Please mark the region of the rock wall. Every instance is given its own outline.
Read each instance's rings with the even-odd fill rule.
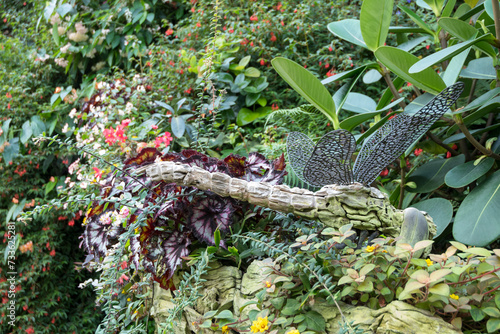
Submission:
[[[203,278],[207,281],[203,283],[204,290],[199,292],[203,295],[192,308],[185,308],[182,318],[177,324],[175,330],[172,334],[215,333],[211,330],[199,330],[195,324],[200,321],[204,313],[211,310],[218,310],[231,309],[235,315],[239,315],[239,309],[259,291],[263,288],[263,282],[267,278],[262,273],[267,262],[261,261],[254,261],[243,275],[236,267],[222,266],[218,263],[211,264],[211,268]],[[357,307],[338,302],[348,322],[353,321],[368,334],[455,334],[462,333],[450,324],[426,311],[400,301],[394,301],[382,309],[374,310],[361,306]],[[157,324],[163,323],[169,314],[168,310],[173,307],[171,292],[162,289],[156,284],[152,313]],[[338,334],[341,318],[338,310],[335,306],[317,303],[311,308],[325,317],[327,334]],[[243,310],[242,317],[245,317],[255,305],[250,305]]]

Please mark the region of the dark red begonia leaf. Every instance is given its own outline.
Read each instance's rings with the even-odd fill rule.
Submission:
[[[225,158],[224,161],[228,166],[230,175],[238,178],[243,176],[246,172],[245,170],[246,164],[245,162],[246,158],[235,154],[231,154]]]

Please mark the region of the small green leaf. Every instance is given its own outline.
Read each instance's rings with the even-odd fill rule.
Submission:
[[[250,68],[245,69],[244,74],[248,77],[253,77],[255,78],[260,77],[261,73],[258,69],[253,67],[248,67]]]
[[[239,66],[243,68],[247,66],[251,59],[251,56],[249,55],[241,59],[238,65]]]
[[[172,117],[171,126],[172,131],[174,135],[178,138],[182,137],[183,136],[185,131],[186,125],[184,118],[183,118],[179,116],[174,116],[176,117]]]
[[[460,76],[466,78],[477,79],[481,79],[492,80],[496,78],[496,72],[494,67],[492,58],[488,57],[482,57],[484,58],[475,59],[470,61],[467,67],[460,72]]]
[[[439,295],[448,297],[450,294],[450,290],[449,285],[448,285],[445,283],[441,283],[435,285],[429,289],[429,292],[432,293]]]
[[[470,314],[474,321],[478,322],[482,320],[483,320],[486,315],[482,310],[473,305],[474,306],[471,306]]]
[[[365,292],[372,292],[373,290],[373,285],[372,281],[368,280],[365,280],[365,281],[358,285],[357,289],[360,291]]]
[[[498,318],[500,318],[500,310],[494,307],[485,307],[487,308],[482,308],[482,311],[486,314],[491,317]]]
[[[228,319],[233,318],[233,313],[229,310],[224,310],[222,311],[216,315],[215,314],[215,318],[220,319]]]

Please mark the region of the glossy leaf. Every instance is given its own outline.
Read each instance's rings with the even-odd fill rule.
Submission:
[[[479,129],[471,130],[469,131],[471,135],[476,135],[481,134],[485,132],[488,132],[497,128],[500,127],[500,123],[498,123],[491,126]],[[448,144],[457,142],[465,138],[465,136],[463,133],[459,133],[449,137],[443,141],[443,143]]]
[[[437,227],[437,231],[434,237],[435,238],[437,237],[444,231],[451,221],[453,214],[453,207],[450,201],[443,198],[433,198],[410,205],[413,207],[421,211],[427,212],[432,218]]]
[[[243,126],[252,122],[258,119],[266,116],[272,111],[272,107],[260,107],[262,108],[258,108],[255,112],[247,108],[243,108],[238,112],[237,121],[237,125],[239,126]]]
[[[467,67],[461,71],[460,76],[465,78],[478,79],[494,80],[496,77],[496,72],[494,67],[492,58],[488,57],[482,57],[484,58],[475,59],[470,61]]]
[[[465,155],[461,155],[447,159],[435,159],[417,168],[410,176],[406,182],[413,182],[416,184],[416,188],[406,188],[410,192],[425,193],[432,192],[444,184],[444,179],[447,172],[459,165],[464,163],[465,159]]]
[[[472,48],[468,48],[456,56],[452,58],[447,67],[443,75],[443,80],[447,86],[454,84],[456,82],[471,49]]]
[[[22,131],[20,136],[20,140],[22,144],[25,144],[31,137],[33,133],[32,128],[31,122],[30,121],[26,121],[22,126]]]
[[[409,73],[418,73],[427,69],[434,65],[451,58],[457,55],[465,50],[481,41],[485,40],[491,37],[490,35],[485,35],[475,39],[464,42],[459,43],[432,54],[415,63],[409,70]]]
[[[487,157],[489,158],[482,159],[476,166],[475,161],[471,161],[464,164],[458,166],[454,168],[448,172],[445,178],[445,183],[449,186],[455,188],[459,188],[464,187],[476,180],[485,174],[490,170],[494,163],[495,159]]]
[[[392,12],[394,4],[394,0],[364,0],[362,4],[360,15],[360,27],[363,39],[368,49],[373,51],[384,44],[387,36],[392,16]]]
[[[377,59],[398,76],[420,88],[433,93],[437,94],[446,88],[446,85],[436,72],[430,68],[424,70],[419,73],[415,73],[409,74],[409,68],[419,61],[419,58],[396,48],[383,46],[375,51],[375,55]]]
[[[281,77],[297,92],[309,102],[314,105],[317,109],[321,111],[331,120],[336,119],[335,110],[335,105],[331,96],[327,89],[323,85],[316,77],[302,66],[288,59],[280,57],[278,57],[272,60],[272,65]]]
[[[367,68],[368,68],[368,65],[365,65],[352,70],[339,73],[327,78],[322,80],[321,82],[324,86],[325,85],[331,82],[338,81],[344,79],[350,78],[357,75],[361,73]]]
[[[182,137],[185,131],[186,125],[184,118],[183,118],[180,116],[175,116],[177,117],[173,117],[171,123],[171,128],[174,135],[178,138]]]
[[[500,318],[489,318],[486,325],[488,333],[492,333],[500,331]]]
[[[350,117],[344,120],[340,123],[340,128],[345,130],[350,131],[354,128],[362,123],[371,119],[375,116],[380,114],[383,110],[378,110],[380,111],[369,112],[358,114]]]
[[[359,73],[351,78],[351,79],[338,90],[335,93],[332,98],[336,107],[336,113],[338,114],[343,107],[346,102],[351,91],[355,86],[357,83],[363,72],[359,70]]]
[[[441,15],[441,11],[442,11],[445,0],[424,0],[427,5],[433,10],[434,14],[438,17]]]
[[[497,171],[485,180],[470,192],[461,204],[456,215],[453,228],[453,235],[455,239],[468,245],[485,246],[497,239],[500,235],[500,226],[498,223],[498,212],[500,212],[500,171]]]
[[[351,92],[347,96],[347,98],[342,109],[357,113],[374,112],[378,104],[371,98],[363,94]]]
[[[471,40],[471,39],[475,38],[478,32],[474,27],[467,23],[461,20],[454,18],[441,18],[438,22],[439,26],[444,29],[453,36],[463,41]]]
[[[431,35],[435,35],[435,33],[428,24],[423,21],[417,14],[410,9],[404,6],[398,6],[401,10],[405,12],[410,18],[415,23],[426,32]]]
[[[364,40],[362,35],[360,21],[353,19],[347,19],[328,24],[327,28],[331,33],[340,38],[349,42],[365,48],[368,48]]]
[[[368,84],[374,83],[378,81],[382,78],[382,76],[379,71],[375,69],[370,69],[372,70],[367,71],[363,77],[363,83]]]
[[[397,48],[407,52],[411,51],[414,48],[420,44],[430,38],[428,35],[425,35],[420,37],[415,38],[397,46]]]

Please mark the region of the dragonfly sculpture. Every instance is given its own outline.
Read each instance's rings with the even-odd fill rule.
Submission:
[[[287,139],[287,153],[290,164],[297,177],[307,184],[318,187],[333,184],[346,185],[358,182],[369,186],[385,167],[402,154],[432,126],[456,101],[464,90],[464,83],[458,82],[445,89],[414,114],[404,113],[399,114],[388,121],[364,141],[353,167],[351,167],[352,155],[356,149],[356,140],[350,132],[345,130],[334,130],[323,136],[316,144],[304,134],[299,132],[291,132]]]

